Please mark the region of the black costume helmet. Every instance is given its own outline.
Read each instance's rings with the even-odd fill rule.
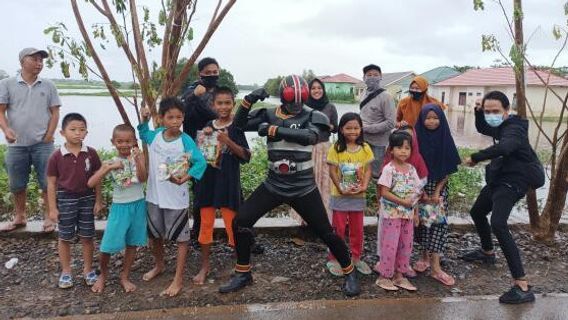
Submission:
[[[291,75],[285,77],[280,84],[280,96],[283,108],[286,113],[291,114],[298,114],[302,109],[304,103],[308,100],[309,94],[309,89],[308,84],[305,79],[299,76],[295,75]]]

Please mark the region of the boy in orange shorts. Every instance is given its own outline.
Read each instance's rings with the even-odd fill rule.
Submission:
[[[220,87],[214,90],[212,108],[218,114],[218,118],[208,123],[202,132],[198,132],[197,142],[208,163],[205,173],[196,186],[196,205],[200,210],[201,226],[198,240],[201,246],[202,265],[200,271],[193,279],[194,283],[200,285],[204,283],[210,269],[209,264],[210,247],[213,241],[213,233],[216,211],[220,209],[226,229],[229,246],[234,247],[232,224],[242,198],[240,178],[240,164],[248,162],[250,158],[250,151],[243,131],[233,125],[234,94],[229,88]]]

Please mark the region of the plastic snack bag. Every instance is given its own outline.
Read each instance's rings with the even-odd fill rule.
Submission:
[[[212,165],[214,167],[218,167],[218,164],[220,156],[221,149],[220,144],[218,141],[218,132],[214,131],[207,135],[202,129],[197,132],[197,143],[199,148],[208,164]]]

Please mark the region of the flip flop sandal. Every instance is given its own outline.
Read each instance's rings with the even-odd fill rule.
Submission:
[[[419,260],[414,264],[413,269],[418,272],[424,272],[430,267],[430,263],[422,260]]]
[[[398,287],[404,289],[408,291],[417,291],[417,289],[408,279],[404,278],[397,280],[393,280],[393,284]]]
[[[442,271],[435,274],[431,274],[431,277],[436,280],[447,286],[452,286],[455,284],[455,280],[453,277]]]
[[[382,288],[387,291],[398,291],[399,289],[393,282],[392,280],[384,278],[378,278],[375,283],[378,286]]]
[[[9,227],[5,229],[1,230],[1,232],[12,232],[26,227],[27,223],[9,223],[8,225]]]
[[[337,261],[328,261],[326,264],[326,266],[330,273],[335,276],[344,276],[343,271],[341,267]]]
[[[85,283],[87,286],[91,286],[95,284],[97,280],[97,275],[95,271],[94,270],[84,275],[84,279]]]
[[[58,287],[62,289],[65,289],[73,287],[73,280],[71,275],[69,274],[61,274],[58,283]]]
[[[366,263],[362,260],[360,260],[355,263],[354,264],[354,265],[358,272],[359,272],[364,275],[370,275],[372,272],[371,268],[369,267],[367,263]]]

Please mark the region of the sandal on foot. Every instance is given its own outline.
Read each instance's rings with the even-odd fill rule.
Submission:
[[[397,291],[399,290],[397,286],[396,287],[391,279],[383,278],[378,278],[375,283],[378,286],[382,288],[387,291]]]
[[[364,275],[369,275],[373,272],[372,271],[368,264],[366,263],[362,260],[358,260],[358,261],[354,263],[354,265],[357,271]]]
[[[392,281],[394,285],[400,288],[404,289],[408,291],[417,291],[417,289],[409,280],[405,278],[401,278],[401,279],[394,280]]]
[[[65,289],[73,287],[73,280],[71,275],[69,274],[63,274],[63,272],[60,276],[58,283],[58,287],[62,289]]]
[[[94,270],[84,275],[84,279],[85,283],[87,286],[91,286],[95,284],[97,280],[97,275],[95,271]]]
[[[420,260],[418,260],[414,265],[412,268],[416,271],[419,272],[424,272],[430,267],[430,263],[426,261]]]
[[[326,264],[326,266],[330,273],[335,276],[343,276],[344,274],[342,269],[340,265],[337,261],[328,261]]]
[[[25,222],[21,223],[15,223],[11,222],[7,224],[0,229],[0,232],[10,232],[20,229],[27,227]]]
[[[455,284],[455,280],[453,277],[442,271],[439,271],[441,272],[431,274],[431,277],[436,280],[447,286],[452,286]]]

